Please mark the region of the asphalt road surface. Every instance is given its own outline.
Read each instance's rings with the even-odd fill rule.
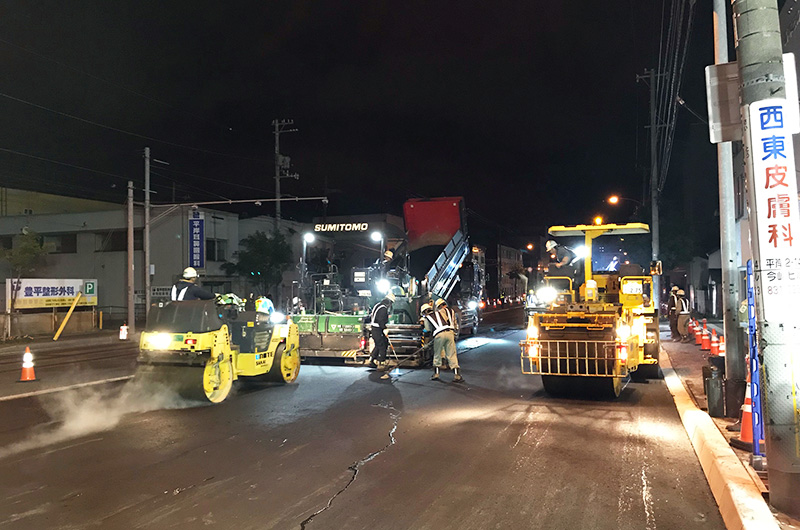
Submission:
[[[194,406],[167,394],[143,395],[133,381],[0,403],[0,529],[187,528],[281,529],[658,529],[725,528],[663,381],[628,384],[618,401],[554,399],[543,392],[539,377],[520,374],[518,342],[521,337],[521,308],[487,317],[480,335],[459,342],[465,385],[451,384],[452,373],[444,373],[442,382],[429,381],[429,370],[399,370],[388,381],[363,368],[303,365],[296,385],[244,387],[219,406]]]

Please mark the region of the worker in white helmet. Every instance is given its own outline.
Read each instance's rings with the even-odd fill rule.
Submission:
[[[447,306],[446,300],[440,299],[435,304],[436,310],[424,316],[426,330],[431,332],[433,337],[433,357],[434,373],[430,379],[435,380],[440,380],[439,375],[443,356],[447,359],[448,364],[454,371],[453,382],[458,383],[464,382],[458,362],[455,341],[455,337],[458,330],[458,325],[455,312]]]
[[[210,300],[215,298],[214,294],[196,285],[198,274],[196,270],[192,267],[187,267],[183,272],[182,278],[173,285],[171,292],[171,301]]]

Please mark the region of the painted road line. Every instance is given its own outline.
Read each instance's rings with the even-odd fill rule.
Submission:
[[[686,431],[700,462],[727,528],[749,530],[779,530],[779,525],[762,496],[760,491],[745,468],[709,415],[697,407],[679,377],[672,368],[667,355],[660,358],[664,379],[669,391],[673,395],[674,401]]]
[[[123,381],[132,379],[134,375],[130,375],[97,381],[77,384],[30,392],[7,396],[0,397],[0,402],[48,394],[86,387]]]

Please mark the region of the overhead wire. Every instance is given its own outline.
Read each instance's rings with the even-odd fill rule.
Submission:
[[[123,134],[160,143],[166,145],[196,152],[262,163],[271,163],[271,161],[264,159],[234,155],[226,153],[199,148],[137,133],[114,127],[66,113],[1,92],[0,97],[2,97],[65,117],[102,128],[114,131]]]
[[[199,120],[214,124],[224,130],[232,132],[233,128],[210,120],[206,118],[179,108],[175,106],[137,91],[123,84],[106,79],[48,56],[23,46],[14,43],[0,37],[0,42],[7,45],[70,70],[124,91],[150,101],[192,117]]]

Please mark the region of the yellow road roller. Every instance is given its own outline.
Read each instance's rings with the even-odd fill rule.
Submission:
[[[298,326],[278,312],[243,311],[243,304],[230,302],[230,297],[223,299],[201,300],[171,302],[152,308],[148,314],[146,329],[141,333],[135,380],[143,384],[154,384],[169,388],[188,399],[217,403],[224,401],[230,393],[235,380],[292,383],[297,379],[300,368]]]

